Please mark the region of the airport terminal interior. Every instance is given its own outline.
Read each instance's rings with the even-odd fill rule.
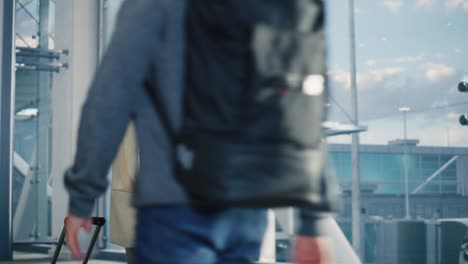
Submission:
[[[468,112],[468,95],[461,87],[468,84],[468,1],[434,0],[429,1],[377,0],[331,0],[327,1],[328,83],[330,90],[327,119],[324,124],[330,168],[337,180],[341,195],[341,210],[327,224],[327,231],[333,240],[336,263],[350,264],[407,263],[468,263],[468,126],[461,121]],[[81,106],[86,96],[89,85],[111,38],[118,12],[123,0],[1,0],[0,5],[0,61],[0,263],[49,263],[61,234],[68,204],[68,196],[63,184],[63,173],[73,163]],[[268,229],[259,263],[292,263],[291,249],[298,219],[294,208],[270,209]],[[124,248],[109,242],[110,231],[108,222],[101,230],[91,257],[93,263],[126,263]],[[110,219],[110,195],[108,191],[95,205],[94,215]],[[65,246],[60,254],[58,263],[78,263],[73,259]],[[79,239],[85,245],[91,240],[84,232]]]

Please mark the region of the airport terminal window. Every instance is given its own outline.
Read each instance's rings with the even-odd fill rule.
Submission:
[[[55,2],[51,0],[17,0],[16,5],[16,42],[16,56],[14,116],[13,149],[13,178],[12,182],[13,204],[13,241],[45,241],[51,236],[51,200],[52,196],[51,159],[52,118],[51,113],[51,90],[53,86],[53,74],[57,70],[56,65],[51,64],[56,58],[51,50],[54,46],[54,30]]]
[[[330,165],[333,169],[336,176],[339,181],[349,181],[351,178],[351,155],[348,153],[336,152],[332,152],[329,154],[330,160],[329,159]]]
[[[378,155],[366,153],[361,154],[361,160],[362,180],[365,181],[375,181],[380,179],[381,178],[380,173],[380,158]]]
[[[369,153],[361,153],[360,159],[361,167],[361,181],[364,183],[370,183],[378,185],[375,192],[385,194],[400,194],[404,192],[404,179],[403,154]],[[409,186],[409,190],[414,190],[448,161],[454,156],[444,155],[427,155],[407,154]],[[437,177],[419,191],[419,193],[456,193],[456,163],[452,163]],[[351,158],[349,153],[339,152],[330,152],[330,163],[334,170],[340,183],[347,184],[351,184]]]
[[[390,154],[385,154],[387,155],[382,155],[382,166],[381,170],[382,174],[382,180],[387,180],[398,181],[402,179],[403,172],[402,155]]]

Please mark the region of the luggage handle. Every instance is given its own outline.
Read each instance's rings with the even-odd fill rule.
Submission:
[[[106,222],[105,218],[101,217],[92,217],[92,224],[97,226],[94,232],[85,257],[82,263],[85,264],[87,263],[89,259],[100,231],[102,227]],[[56,264],[61,248],[65,240],[66,230],[65,225],[68,217],[67,216],[64,220],[64,226],[61,233],[56,249],[53,256],[51,264]]]

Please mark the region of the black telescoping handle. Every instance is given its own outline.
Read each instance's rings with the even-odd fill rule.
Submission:
[[[98,237],[100,231],[102,227],[106,222],[105,218],[101,217],[92,217],[92,224],[97,226],[94,232],[85,257],[83,260],[83,264],[86,264],[88,261]],[[64,226],[61,233],[57,246],[52,259],[51,264],[56,264],[61,248],[65,240],[66,231],[65,224],[67,220],[67,218],[65,218],[64,222]]]
[[[98,237],[100,231],[102,227],[102,225],[97,225],[95,230],[91,241],[88,247],[88,249],[85,258],[83,260],[83,264],[86,264],[88,261],[90,257],[96,241]]]
[[[58,258],[60,251],[65,239],[65,235],[66,231],[65,226],[63,228],[58,242],[52,259],[51,264],[56,264],[56,262]]]
[[[92,221],[93,225],[101,226],[102,227],[106,222],[105,218],[101,217],[92,217]]]

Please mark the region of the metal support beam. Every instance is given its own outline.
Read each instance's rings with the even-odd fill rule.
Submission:
[[[12,159],[11,155],[12,151],[13,110],[14,94],[14,39],[14,0],[5,0],[0,2],[0,62],[1,60],[0,69],[0,261],[5,261],[12,260],[12,223],[11,218],[12,210],[11,206],[12,196],[11,197],[12,183],[11,179],[12,171]]]
[[[42,240],[46,238],[49,232],[48,228],[49,214],[49,203],[47,195],[48,181],[50,172],[51,148],[51,100],[52,72],[40,72],[38,75],[38,88],[37,92],[38,104],[37,132],[36,171],[35,177],[36,211],[36,222],[34,236],[35,240]],[[39,0],[40,19],[39,28],[40,32],[39,37],[39,48],[43,50],[49,49],[50,25],[50,10],[50,0]],[[52,62],[47,58],[40,58],[39,61],[42,65]]]
[[[412,192],[411,194],[414,194],[421,190],[424,187],[436,177],[440,175],[445,169],[455,161],[457,160],[458,156],[454,156],[446,163],[440,168],[435,172],[427,179]]]
[[[35,195],[36,191],[34,181],[36,172],[35,168],[31,167],[29,164],[36,164],[36,157],[34,154],[29,162],[29,163],[23,159],[20,155],[14,152],[13,157],[13,167],[19,171],[24,177],[24,183],[21,188],[21,192],[17,204],[16,209],[13,214],[13,239],[14,243],[21,241],[28,241],[32,242],[35,238],[34,237],[36,226],[34,221],[36,216],[36,205],[35,203],[36,199]],[[36,151],[36,147],[34,147],[34,151]]]

